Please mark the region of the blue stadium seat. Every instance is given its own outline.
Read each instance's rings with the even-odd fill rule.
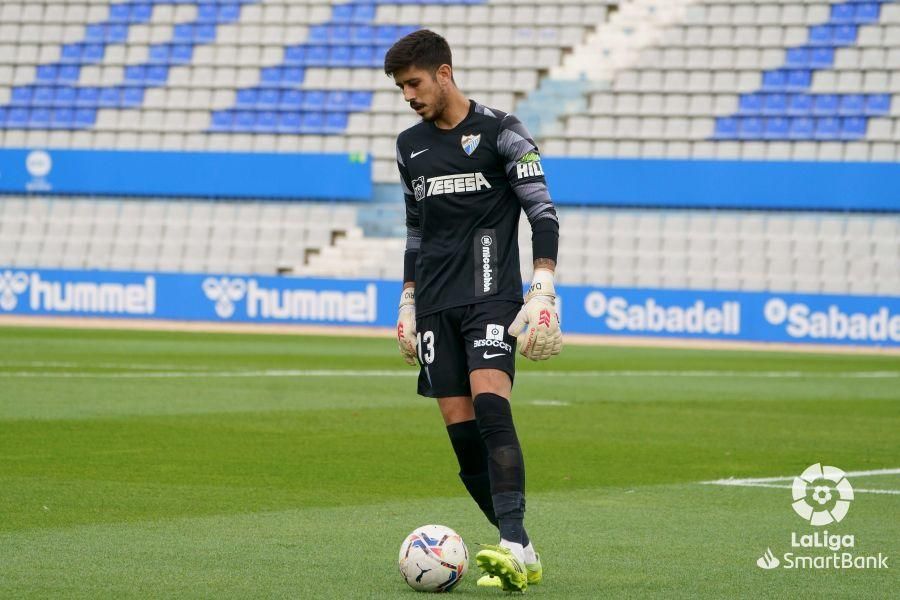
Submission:
[[[152,7],[151,3],[143,3],[139,4],[133,4],[131,10],[130,23],[146,23],[151,19],[152,13]]]
[[[354,8],[352,4],[344,4],[342,5],[334,5],[332,8],[332,12],[331,21],[337,23],[348,23],[353,22],[354,12]]]
[[[831,6],[830,22],[835,23],[854,23],[856,18],[856,7],[852,4],[835,4]]]
[[[349,109],[351,111],[357,112],[370,110],[372,102],[373,94],[372,92],[364,91],[355,91],[351,93]]]
[[[235,3],[230,4],[226,3],[219,3],[217,19],[219,23],[230,23],[238,20],[240,13],[240,5]]]
[[[778,70],[763,71],[762,88],[765,90],[781,90],[785,88],[787,84],[787,75],[786,71],[778,69]]]
[[[81,108],[76,110],[73,126],[77,128],[88,128],[93,127],[96,121],[96,109]]]
[[[80,43],[69,43],[62,46],[60,54],[60,61],[63,63],[81,63],[83,59],[84,49],[84,45]]]
[[[196,25],[193,23],[181,23],[174,26],[173,35],[173,41],[177,43],[193,43],[195,40],[195,33]]]
[[[36,70],[36,82],[42,82],[52,83],[57,80],[59,68],[56,64],[47,64],[45,65],[39,65]]]
[[[187,64],[191,62],[193,55],[193,46],[185,44],[175,44],[172,46],[171,57],[171,62],[174,64]]]
[[[833,45],[845,46],[855,44],[857,39],[857,26],[853,25],[840,25],[835,28],[834,31]]]
[[[195,43],[211,43],[215,41],[216,37],[216,26],[213,24],[198,24],[195,28],[193,37]]]
[[[257,107],[262,108],[274,108],[278,106],[280,99],[280,91],[276,88],[264,88],[259,91],[259,94],[257,100]]]
[[[811,46],[830,46],[833,42],[833,26],[826,24],[809,27],[808,35],[808,44]]]
[[[376,42],[381,45],[388,44],[393,44],[400,37],[399,32],[401,28],[399,26],[385,25],[381,25],[376,28]]]
[[[238,108],[252,108],[256,106],[258,97],[258,90],[255,88],[246,88],[237,90],[235,103]]]
[[[277,130],[280,133],[295,134],[299,134],[301,130],[301,113],[297,111],[289,111],[280,113]]]
[[[306,47],[302,45],[297,45],[293,46],[286,46],[284,52],[284,65],[295,65],[300,66],[305,65],[306,55]]]
[[[58,108],[53,110],[51,118],[51,127],[55,129],[70,129],[74,127],[75,112],[70,108]]]
[[[329,111],[346,112],[349,110],[350,98],[350,94],[345,91],[330,91],[327,95],[324,104],[324,110]]]
[[[6,107],[0,106],[0,128],[5,128],[7,124],[8,109]]]
[[[212,112],[211,125],[210,129],[215,132],[226,132],[232,130],[234,121],[234,113],[229,110],[218,110]]]
[[[327,25],[314,25],[309,28],[307,35],[307,41],[311,44],[316,44],[325,45],[329,43],[329,34]]]
[[[773,93],[767,94],[763,97],[762,113],[768,115],[784,115],[787,110],[787,97],[785,94],[777,93]]]
[[[374,21],[375,17],[375,3],[359,3],[354,6],[353,13],[350,21],[357,23],[370,23]]]
[[[252,131],[255,125],[255,112],[242,110],[236,112],[234,116],[233,130],[238,131]]]
[[[83,48],[82,63],[93,63],[100,62],[103,58],[105,54],[105,46],[101,44],[85,44]]]
[[[253,131],[259,133],[273,133],[277,131],[279,120],[277,114],[273,111],[263,111],[258,113],[257,113]]]
[[[880,18],[880,3],[868,2],[857,5],[856,8],[855,23],[862,24],[877,23]]]
[[[100,89],[97,106],[104,108],[116,108],[121,107],[122,89],[117,87],[106,87]]]
[[[54,99],[54,105],[61,107],[70,107],[75,106],[77,94],[76,88],[69,86],[58,86],[55,92]]]
[[[100,94],[100,89],[96,87],[81,87],[77,89],[75,104],[81,107],[89,106],[93,107],[98,105]]]
[[[303,114],[300,129],[301,133],[312,134],[319,134],[324,132],[325,120],[323,114],[318,112],[307,112]]]
[[[808,117],[796,117],[791,119],[788,137],[793,140],[805,140],[812,139],[815,131],[815,124],[814,120]]]
[[[11,108],[7,115],[7,126],[12,129],[21,129],[27,127],[29,115],[29,110],[24,108]]]
[[[281,110],[294,111],[299,111],[304,100],[304,93],[300,90],[288,89],[282,91],[279,101],[279,107]]]
[[[835,140],[840,138],[841,126],[840,120],[834,117],[821,117],[816,119],[814,138],[818,140]]]
[[[36,106],[40,107],[45,106],[51,106],[53,103],[53,99],[55,94],[55,90],[53,86],[40,85],[34,87],[34,93],[31,102],[32,106]]]
[[[790,123],[788,119],[783,117],[775,117],[765,119],[765,131],[764,135],[766,139],[773,140],[783,140],[789,138]]]
[[[144,65],[132,65],[130,66],[126,66],[124,72],[124,78],[126,82],[130,82],[133,84],[142,84],[146,78],[147,67]]]
[[[308,66],[326,66],[328,61],[328,47],[323,45],[313,45],[306,48],[305,63]]]
[[[837,96],[832,94],[822,94],[814,97],[813,114],[819,116],[828,116],[837,114],[839,105],[839,100]]]
[[[351,43],[359,45],[367,45],[374,44],[376,40],[375,29],[374,27],[366,25],[356,25],[351,28]]]
[[[763,95],[756,93],[750,93],[740,95],[738,113],[744,115],[755,115],[761,112],[763,100]]]
[[[799,47],[787,48],[786,53],[785,66],[789,68],[806,68],[810,66],[811,49],[804,46]]]
[[[796,91],[809,89],[812,81],[812,75],[811,71],[803,69],[788,70],[787,89]]]
[[[171,48],[169,44],[155,44],[150,46],[149,51],[149,62],[154,63],[160,63],[167,64],[170,60]]]
[[[377,66],[380,61],[376,58],[374,48],[370,46],[355,46],[352,51],[352,55],[350,61],[350,66],[357,67],[370,67]]]
[[[738,128],[737,119],[733,117],[718,117],[716,121],[714,137],[720,139],[733,139],[737,137],[737,132]]]
[[[762,120],[756,117],[745,117],[739,120],[739,138],[747,140],[759,139],[763,137],[764,129]]]
[[[304,111],[321,111],[325,109],[325,103],[326,95],[324,91],[307,90],[304,95],[303,103],[301,107]]]
[[[831,47],[818,47],[812,49],[809,58],[809,67],[815,69],[824,69],[833,67],[835,54],[834,55],[835,50]]]
[[[14,106],[27,106],[31,104],[34,91],[31,86],[21,86],[12,88],[10,99],[10,104]]]
[[[891,94],[869,94],[866,101],[865,113],[870,116],[881,116],[889,114],[891,105]]]
[[[341,112],[335,112],[327,114],[324,129],[325,132],[334,134],[343,132],[347,129],[348,118],[347,113]]]
[[[282,70],[281,80],[282,78],[282,84],[286,86],[295,86],[300,85],[303,81],[305,72],[303,68],[297,67],[284,67]]]
[[[866,100],[864,96],[860,94],[845,94],[840,99],[838,113],[843,116],[859,116],[865,114],[865,106]]]
[[[120,105],[123,107],[130,107],[128,108],[138,107],[143,104],[145,88],[137,86],[131,86],[123,88],[120,98]]]
[[[857,140],[865,137],[867,129],[867,120],[862,117],[849,117],[841,120],[841,127],[840,138],[846,140]]]
[[[103,43],[106,39],[106,26],[102,23],[94,23],[92,24],[88,24],[85,28],[85,40],[89,42]]]
[[[109,9],[109,21],[112,22],[125,23],[130,22],[131,12],[131,4],[110,4]]]
[[[212,3],[200,3],[197,8],[197,16],[196,21],[199,23],[216,23],[218,20],[218,13],[217,6]]]
[[[44,108],[35,108],[30,111],[27,127],[38,129],[44,129],[49,128],[51,121],[51,110]]]
[[[329,53],[328,66],[337,68],[340,67],[347,67],[351,66],[352,55],[351,54],[351,50],[349,46],[331,46]]]
[[[328,25],[328,42],[333,45],[348,45],[351,41],[351,30],[349,26],[345,25]]]

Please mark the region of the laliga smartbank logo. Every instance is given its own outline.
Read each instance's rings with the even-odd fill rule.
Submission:
[[[880,552],[875,555],[854,554],[857,538],[852,534],[837,534],[824,530],[815,529],[808,533],[791,532],[790,543],[792,550],[783,554],[780,558],[769,548],[756,561],[757,566],[765,570],[773,570],[780,566],[785,569],[888,569],[887,557]],[[816,528],[841,522],[847,515],[854,498],[853,488],[843,470],[832,466],[825,466],[818,463],[810,466],[794,479],[791,487],[793,499],[792,508],[808,525]]]
[[[776,326],[785,326],[785,331],[790,337],[798,339],[812,339],[866,341],[882,342],[887,341],[900,342],[900,314],[891,314],[889,307],[881,307],[873,313],[847,312],[841,309],[838,305],[832,304],[826,310],[816,311],[803,302],[788,303],[780,297],[773,297],[767,301],[764,307],[764,316],[767,322]]]
[[[602,318],[606,326],[613,331],[660,333],[679,333],[725,335],[739,335],[741,331],[740,320],[741,304],[736,301],[725,301],[718,305],[708,304],[701,299],[688,306],[666,305],[651,296],[640,303],[628,301],[625,297],[613,295],[609,296],[599,291],[592,291],[585,298],[584,306],[587,315],[598,319]]]
[[[201,287],[206,298],[214,303],[216,315],[221,319],[231,319],[243,302],[243,316],[250,319],[263,320],[325,321],[357,323],[370,323],[376,321],[377,299],[377,287],[373,284],[368,284],[364,291],[349,291],[265,288],[256,278],[222,277],[208,277],[203,280]]]

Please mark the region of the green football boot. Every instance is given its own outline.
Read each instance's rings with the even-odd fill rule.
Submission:
[[[542,565],[540,559],[540,555],[536,553],[536,562],[532,563],[525,563],[526,573],[528,585],[539,585],[542,581]],[[488,587],[501,588],[502,584],[500,578],[490,575],[485,575],[477,580],[477,587]]]
[[[492,575],[499,580],[501,589],[505,591],[515,591],[524,592],[527,588],[528,583],[525,566],[509,549],[500,546],[486,545],[476,555],[476,564],[488,575]],[[481,585],[480,579],[477,585]]]

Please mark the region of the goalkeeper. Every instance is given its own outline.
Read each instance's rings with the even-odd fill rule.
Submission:
[[[500,545],[484,547],[476,556],[476,563],[487,573],[478,583],[520,591],[542,579],[541,564],[523,524],[525,509],[525,467],[509,403],[515,371],[515,349],[530,360],[545,360],[560,352],[562,342],[555,302],[554,280],[559,234],[558,218],[546,185],[537,146],[522,123],[514,116],[465,98],[454,81],[450,48],[442,36],[421,29],[397,41],[385,56],[385,72],[394,79],[406,102],[423,120],[398,135],[396,153],[406,208],[407,242],[397,332],[401,354],[410,365],[419,364],[418,394],[436,398],[459,464],[462,483],[490,521],[500,529]],[[534,278],[523,304],[518,242],[518,223],[523,209],[532,227]]]

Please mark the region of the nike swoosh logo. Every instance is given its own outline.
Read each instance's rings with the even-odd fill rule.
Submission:
[[[500,356],[505,356],[506,354],[505,353],[489,354],[486,351],[483,355],[484,360],[485,359],[489,359]]]
[[[426,149],[416,152],[412,152],[410,155],[410,159],[414,158],[423,153],[428,151],[430,149]]]

